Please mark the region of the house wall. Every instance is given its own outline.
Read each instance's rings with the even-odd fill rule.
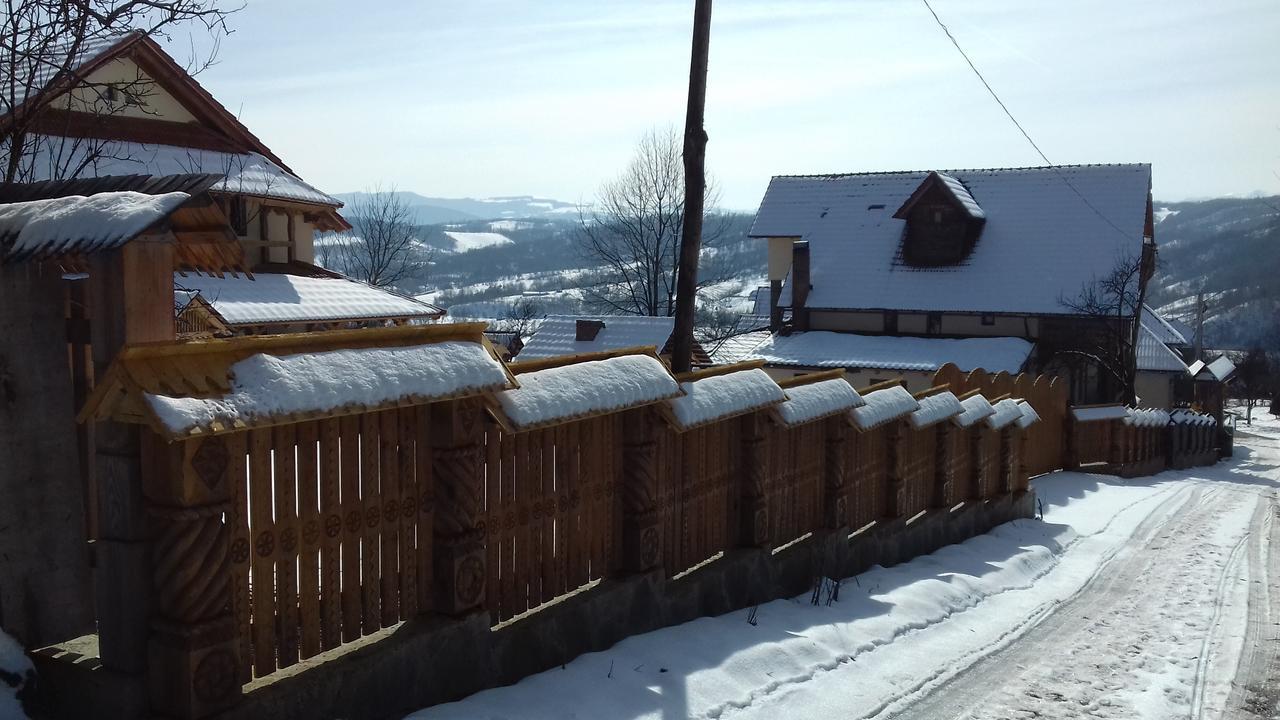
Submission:
[[[941,319],[941,334],[945,336],[980,337],[1022,337],[1034,340],[1039,337],[1039,319],[1034,317],[994,316],[992,325],[983,325],[981,314],[942,314]],[[884,312],[821,310],[812,310],[810,314],[810,329],[843,332],[880,333],[885,331]],[[928,328],[928,313],[900,313],[898,321],[898,333],[906,335],[926,335]]]
[[[1138,398],[1140,407],[1162,409],[1167,410],[1172,408],[1174,397],[1174,374],[1170,373],[1138,371],[1135,377],[1135,391]]]
[[[775,238],[768,238],[768,280],[783,280],[790,270],[792,259],[792,246],[796,238],[787,237]]]
[[[185,122],[197,122],[196,118],[187,109],[128,58],[117,58],[90,74],[86,80],[92,84],[135,85],[131,89],[137,91],[139,82],[146,83],[145,97],[141,105],[126,105],[110,108],[98,97],[102,88],[92,89],[80,88],[64,95],[58,104],[65,110],[108,113],[114,116]]]
[[[810,311],[810,329],[840,332],[883,332],[883,314],[877,312]]]

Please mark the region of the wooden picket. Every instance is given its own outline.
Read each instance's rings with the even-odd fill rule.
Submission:
[[[818,421],[803,424],[792,428],[776,427],[771,434],[769,456],[771,485],[769,491],[771,530],[770,535],[775,545],[781,546],[805,535],[820,527],[825,508],[824,504],[823,481],[825,465],[825,423]]]

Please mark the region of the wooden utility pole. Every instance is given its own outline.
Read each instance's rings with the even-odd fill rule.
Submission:
[[[688,97],[683,149],[685,184],[685,197],[677,288],[676,309],[672,351],[672,367],[675,372],[687,372],[691,366],[698,267],[703,222],[705,189],[705,152],[707,137],[704,127],[704,116],[709,50],[709,35],[713,0],[696,0]]]

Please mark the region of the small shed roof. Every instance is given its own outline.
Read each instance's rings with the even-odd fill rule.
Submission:
[[[1139,371],[1158,372],[1187,373],[1188,368],[1178,355],[1174,352],[1163,342],[1159,338],[1149,325],[1144,322],[1141,326],[1139,332],[1139,339],[1136,354],[1136,366]]]
[[[130,191],[101,193],[89,196],[76,195],[11,203],[0,206],[0,247],[4,248],[4,262],[57,257],[68,254],[85,254],[113,249],[125,244],[165,218],[191,197],[185,191],[153,195]]]
[[[385,319],[440,317],[445,312],[439,307],[344,277],[309,276],[258,272],[254,278],[193,276],[175,278],[176,292],[185,298],[194,292],[204,299],[223,322],[230,326],[244,326]]]
[[[1227,355],[1223,355],[1211,362],[1197,361],[1187,369],[1193,376],[1198,381],[1227,382],[1234,374],[1237,368]]]
[[[773,365],[828,368],[875,368],[908,371],[934,371],[950,361],[963,371],[982,368],[990,372],[1020,372],[1034,346],[1026,339],[1007,337],[954,339],[864,335],[823,331],[811,331],[789,335],[773,335],[750,352],[747,357],[762,359]]]
[[[986,217],[985,213],[962,182],[954,176],[941,172],[931,171],[907,200],[893,216],[899,219],[906,219],[911,209],[923,196],[930,188],[936,186],[942,188],[971,219],[983,221]]]
[[[1148,305],[1143,304],[1141,318],[1141,324],[1149,329],[1155,338],[1165,345],[1180,346],[1187,346],[1191,344],[1191,337],[1183,334],[1176,324],[1163,316]]]

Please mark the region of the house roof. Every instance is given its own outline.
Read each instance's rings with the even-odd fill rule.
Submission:
[[[206,301],[222,322],[229,326],[250,326],[276,324],[349,321],[361,320],[438,317],[444,312],[441,308],[347,278],[257,272],[254,278],[193,276],[175,277],[176,299],[183,306],[196,294]]]
[[[946,363],[954,363],[962,372],[980,368],[990,372],[1019,373],[1033,349],[1033,344],[1023,338],[1001,337],[952,339],[948,338],[924,338],[880,335],[876,336],[824,331],[812,331],[787,335],[773,335],[748,353],[744,359],[762,359],[772,365],[826,368],[870,368],[907,371],[935,371]]]
[[[664,349],[674,328],[674,317],[618,316],[548,316],[518,355],[521,361],[592,352],[597,352],[644,346],[654,346],[659,352]],[[577,323],[579,319],[604,322],[604,326],[591,341],[577,341]]]
[[[732,336],[721,341],[710,354],[712,362],[719,365],[736,363],[748,357],[755,348],[770,338],[772,334],[768,329],[763,329]]]
[[[1151,328],[1146,322],[1142,322],[1139,332],[1139,337],[1136,354],[1136,366],[1139,371],[1185,373],[1189,370],[1179,356],[1170,349]]]
[[[1197,381],[1210,381],[1225,382],[1233,376],[1236,370],[1236,366],[1225,354],[1208,364],[1198,359],[1187,369]]]
[[[948,174],[931,171],[894,215],[895,218],[906,219],[911,209],[924,195],[933,186],[941,187],[971,219],[978,220],[986,219],[985,213],[962,182],[958,179]]]
[[[131,191],[101,193],[89,196],[76,195],[20,202],[0,205],[0,248],[4,248],[3,259],[8,262],[31,258],[38,259],[72,253],[81,254],[112,249],[123,245],[166,217],[191,197],[188,193],[178,192],[152,195]]]
[[[1141,322],[1160,342],[1166,345],[1187,346],[1191,345],[1191,338],[1187,336],[1173,323],[1161,315],[1147,304],[1143,304]]]
[[[779,176],[772,179],[749,235],[756,237],[789,237],[809,241],[811,287],[806,304],[809,308],[866,309],[1047,314],[1071,314],[1060,301],[1111,270],[1117,257],[1141,254],[1151,177],[1150,164],[1129,164],[1000,169],[950,170],[938,173],[960,182],[987,217],[982,233],[965,261],[953,267],[914,268],[897,262],[906,221],[891,216],[930,175],[924,171],[816,176]],[[791,303],[789,281],[783,288],[782,304]]]

